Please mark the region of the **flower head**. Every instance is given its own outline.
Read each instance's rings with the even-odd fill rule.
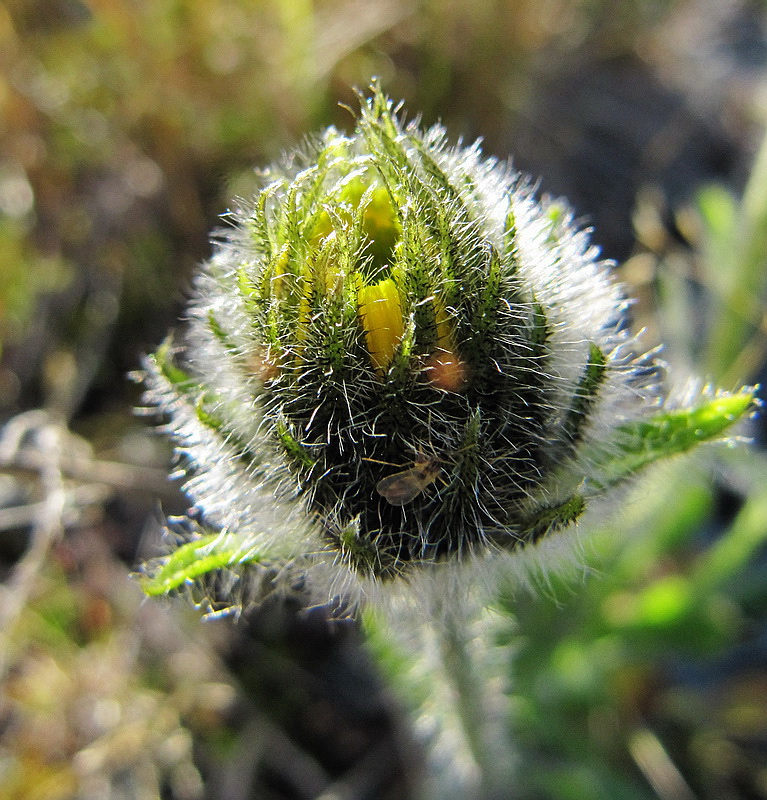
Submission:
[[[329,128],[312,145],[265,172],[259,193],[230,214],[234,224],[197,280],[183,369],[173,364],[167,344],[149,363],[149,399],[170,414],[169,428],[188,459],[188,491],[208,522],[225,533],[205,543],[227,563],[328,564],[364,578],[397,578],[436,564],[529,547],[576,521],[592,497],[649,461],[716,435],[751,406],[752,394],[737,395],[741,405],[725,408],[706,431],[661,406],[656,371],[626,326],[626,297],[563,202],[538,201],[530,184],[507,166],[482,157],[479,146],[449,147],[443,128],[405,124],[376,86],[350,136]]]

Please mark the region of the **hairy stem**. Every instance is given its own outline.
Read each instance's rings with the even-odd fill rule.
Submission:
[[[438,641],[445,676],[455,694],[455,712],[462,729],[466,747],[476,766],[478,773],[478,799],[483,800],[508,800],[510,779],[513,766],[503,724],[502,711],[503,695],[498,689],[499,666],[486,663],[490,654],[487,649],[492,646],[484,636],[480,639],[471,619],[461,611],[452,608],[440,614]]]

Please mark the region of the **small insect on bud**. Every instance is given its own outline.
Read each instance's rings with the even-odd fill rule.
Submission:
[[[716,435],[753,407],[753,392],[717,397],[695,411],[659,411],[658,374],[623,320],[626,298],[562,202],[539,202],[528,182],[506,166],[482,157],[479,147],[450,147],[440,126],[425,131],[404,121],[375,85],[350,136],[329,128],[313,144],[263,173],[262,189],[230,213],[232,225],[197,280],[186,350],[188,368],[175,365],[167,344],[148,363],[149,401],[164,409],[190,475],[187,489],[209,524],[225,531],[226,552],[204,563],[318,562],[365,578],[392,578],[434,563],[456,562],[529,546],[576,521],[592,497],[657,458]]]
[[[441,471],[441,467],[434,460],[422,458],[417,460],[412,467],[387,476],[378,481],[376,488],[377,492],[391,504],[395,506],[404,506],[412,501],[431,484],[437,479]]]

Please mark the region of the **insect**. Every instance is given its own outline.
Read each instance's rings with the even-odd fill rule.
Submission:
[[[379,494],[392,505],[403,506],[411,502],[440,476],[441,468],[435,459],[419,456],[414,465],[409,468],[384,477],[376,485],[376,489]]]

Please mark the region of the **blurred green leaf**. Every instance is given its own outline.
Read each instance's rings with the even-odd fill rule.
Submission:
[[[726,188],[717,184],[712,184],[701,189],[696,197],[698,210],[705,228],[706,236],[706,255],[705,262],[708,268],[705,281],[707,286],[712,286],[722,294],[732,290],[732,282],[738,277],[735,271],[725,266],[732,256],[732,250],[738,218],[738,203]]]
[[[697,592],[704,593],[709,592],[736,578],[754,555],[767,541],[767,489],[747,497],[744,505],[727,531],[701,558],[693,573],[693,580]]]
[[[657,581],[650,585],[638,598],[636,620],[636,624],[651,627],[665,627],[676,624],[688,614],[693,603],[693,592],[689,581],[682,575],[674,574]]]
[[[767,263],[767,133],[752,169],[741,203],[730,207],[723,188],[710,187],[702,191],[698,201],[705,228],[701,267],[705,284],[714,290],[716,304],[707,322],[708,336],[704,351],[706,372],[718,379],[743,379],[740,374],[731,374],[743,350],[758,329],[761,321],[765,284],[765,267]]]

